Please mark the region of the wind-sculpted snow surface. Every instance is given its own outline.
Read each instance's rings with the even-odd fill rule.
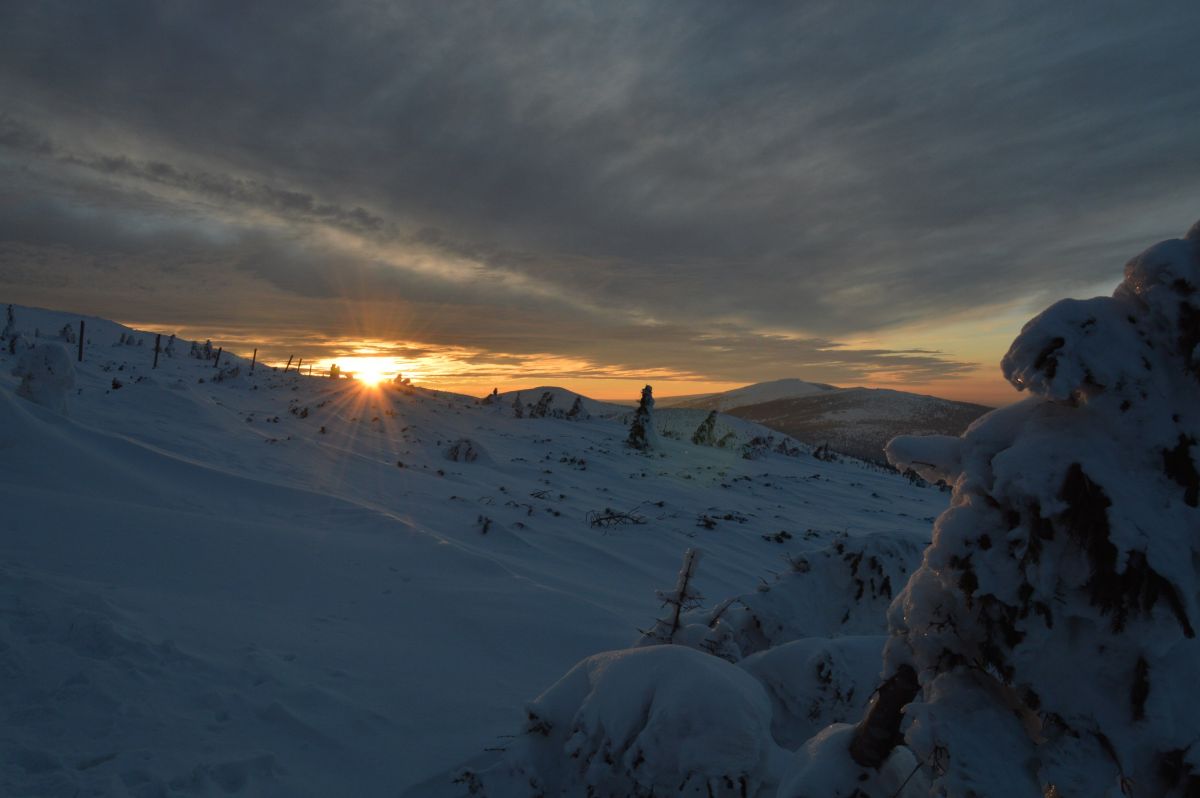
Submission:
[[[604,756],[632,739],[647,753],[630,778],[669,796],[675,774],[698,790],[775,792],[782,761],[776,752],[824,723],[852,718],[876,684],[883,614],[859,615],[846,554],[863,551],[862,576],[893,537],[921,543],[948,496],[862,463],[825,461],[802,446],[770,447],[750,461],[741,450],[770,430],[719,414],[714,423],[726,446],[691,443],[705,410],[663,411],[652,418],[659,440],[649,454],[625,446],[632,410],[556,393],[542,418],[532,412],[548,389],[525,389],[521,418],[503,397],[486,402],[416,386],[309,377],[223,351],[164,335],[156,369],[153,334],[86,317],[83,361],[76,363],[68,417],[18,397],[17,360],[33,343],[62,347],[81,319],[75,314],[15,306],[0,359],[0,796],[226,795],[295,798],[464,795],[452,778],[466,768],[485,773],[526,744],[525,770],[571,765],[566,739],[517,742],[525,703],[590,655],[629,646],[664,612],[655,591],[669,586],[686,550],[703,550],[694,589],[714,602],[733,595],[728,624],[748,606],[768,625],[812,597],[827,601],[811,622],[783,624],[758,660],[739,644],[726,661],[700,649],[664,645],[613,656],[585,691],[576,680],[546,714],[587,731],[569,746],[608,785],[628,776]],[[782,646],[792,634],[867,635],[817,639],[805,646]],[[711,603],[682,618],[707,633]],[[529,787],[509,783],[489,796],[529,796]],[[595,518],[638,519],[637,523],[591,524]]]
[[[1200,654],[1194,630],[1200,614],[1200,515],[1196,441],[1200,426],[1200,225],[1184,239],[1157,244],[1129,262],[1113,298],[1058,302],[1025,326],[1002,362],[1004,375],[1032,398],[984,417],[953,446],[945,438],[928,445],[901,439],[891,446],[898,461],[955,477],[952,506],[936,521],[932,546],[891,610],[885,676],[914,668],[921,686],[905,712],[904,741],[923,765],[933,794],[948,798],[1070,796],[1192,796],[1200,793],[1200,693],[1194,689]],[[789,796],[893,795],[871,768],[860,782],[836,745],[823,755],[798,762]],[[836,791],[810,789],[840,766],[843,779]]]

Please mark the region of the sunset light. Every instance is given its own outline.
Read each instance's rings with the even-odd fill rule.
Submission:
[[[9,1],[0,15],[0,666],[0,796],[198,793],[301,797],[740,796],[744,798],[1200,798],[1200,168],[1200,2],[799,3],[577,2]]]
[[[396,362],[392,358],[382,357],[349,357],[336,361],[341,373],[354,379],[365,385],[373,387],[394,377],[397,370]]]

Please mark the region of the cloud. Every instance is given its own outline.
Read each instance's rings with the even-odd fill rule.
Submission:
[[[542,353],[569,344],[599,363],[623,363],[621,348],[668,335],[654,352],[693,373],[744,373],[776,356],[803,367],[861,366],[833,342],[987,306],[1116,280],[1122,260],[1156,239],[1181,233],[1200,211],[1200,68],[1191,39],[1200,14],[1194,3],[1079,7],[1033,3],[919,8],[889,3],[621,4],[380,2],[219,4],[116,1],[97,5],[50,1],[11,6],[0,34],[0,85],[8,110],[0,119],[0,166],[12,189],[0,210],[0,228],[11,241],[32,236],[31,208],[60,209],[38,245],[66,244],[91,261],[116,245],[103,238],[185,235],[202,257],[163,259],[177,268],[209,261],[303,301],[362,297],[459,310],[460,340],[497,336]],[[957,373],[956,358],[922,353],[880,353],[880,363],[917,376]],[[715,330],[734,354],[693,348],[694,335]],[[421,329],[440,328],[435,312],[424,312]]]

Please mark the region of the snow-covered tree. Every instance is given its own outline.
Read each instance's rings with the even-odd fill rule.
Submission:
[[[712,410],[694,432],[692,438],[692,443],[696,445],[709,446],[715,446],[717,442],[715,431],[715,427],[717,416],[717,410]]]
[[[6,322],[2,332],[0,332],[0,340],[10,340],[16,335],[15,316],[13,304],[8,304],[6,312]]]
[[[627,441],[627,445],[638,450],[646,450],[652,447],[656,438],[653,423],[653,412],[654,402],[651,385],[647,385],[643,388],[639,405],[633,416]]]
[[[522,404],[520,391],[514,397],[512,404],[513,415],[517,418],[524,418],[525,414],[524,409],[524,405]]]
[[[884,684],[857,730],[831,733],[809,747],[792,778],[795,796],[889,795],[875,768],[894,757],[899,735],[921,763],[932,793],[945,798],[1075,796],[1192,796],[1200,794],[1200,695],[1194,684],[1200,665],[1195,629],[1200,607],[1200,223],[1183,238],[1159,243],[1129,262],[1113,297],[1060,301],[1026,324],[1002,362],[1004,376],[1031,397],[976,421],[962,438],[896,438],[887,449],[893,464],[955,485],[951,507],[937,519],[924,560],[890,610]]]
[[[588,420],[590,415],[583,406],[582,397],[577,395],[571,407],[566,416],[569,420]]]
[[[550,407],[553,402],[554,396],[551,391],[544,391],[539,400],[530,413],[530,418],[545,418],[550,412]]]
[[[683,613],[699,607],[703,598],[694,585],[695,574],[700,558],[700,550],[690,547],[685,553],[675,586],[670,591],[657,591],[658,597],[667,616],[658,619],[650,630],[644,633],[641,644],[667,644],[675,642],[675,637],[681,628]]]
[[[21,352],[12,374],[22,379],[16,391],[18,395],[60,413],[65,413],[67,409],[67,395],[75,384],[74,364],[68,350],[59,343],[37,342],[32,347]]]

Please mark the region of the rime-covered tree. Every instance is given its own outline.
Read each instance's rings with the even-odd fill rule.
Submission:
[[[550,407],[553,402],[554,396],[551,391],[544,391],[538,402],[533,408],[530,413],[530,418],[545,418],[550,412]]]
[[[2,332],[0,332],[0,340],[12,340],[17,334],[15,323],[15,314],[13,304],[8,304],[6,312],[6,322]]]
[[[524,405],[522,404],[520,391],[514,397],[512,404],[513,415],[517,418],[524,418],[525,414],[524,409]]]
[[[571,407],[567,413],[566,417],[571,420],[586,420],[590,418],[590,415],[583,406],[582,397],[577,395]]]
[[[714,446],[718,443],[715,433],[715,427],[717,416],[717,411],[712,409],[695,431],[692,437],[692,443],[696,445],[707,446]]]
[[[60,413],[67,412],[67,396],[75,385],[74,361],[61,343],[37,342],[31,347],[22,351],[11,373],[22,379],[15,393],[21,397]]]
[[[670,591],[657,591],[657,595],[666,613],[665,617],[656,619],[654,626],[643,634],[641,645],[673,643],[681,627],[683,614],[700,606],[703,597],[693,585],[700,558],[700,550],[690,547],[684,554],[682,563],[675,586]]]
[[[646,385],[643,389],[639,405],[634,414],[626,444],[635,449],[644,451],[652,447],[656,438],[653,425],[653,412],[654,402],[651,385]]]
[[[1183,238],[1161,242],[1130,261],[1113,297],[1060,301],[1025,325],[1002,362],[1003,375],[1030,398],[989,414],[959,438],[898,438],[887,447],[892,463],[954,484],[951,507],[936,520],[931,547],[890,610],[884,686],[857,730],[836,730],[809,744],[786,787],[790,796],[834,796],[893,794],[877,772],[900,738],[924,765],[922,793],[948,797],[1200,796],[1200,645],[1195,632],[1200,602],[1200,223]]]

